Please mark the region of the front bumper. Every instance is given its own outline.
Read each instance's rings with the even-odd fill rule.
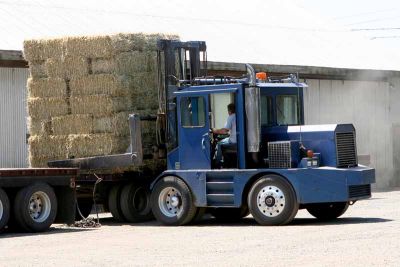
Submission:
[[[296,191],[299,203],[303,204],[329,202],[341,202],[354,201],[371,197],[371,184],[375,182],[375,169],[359,165],[358,167],[344,169],[340,168],[325,167],[305,169],[292,169],[287,171],[286,176],[294,186]]]

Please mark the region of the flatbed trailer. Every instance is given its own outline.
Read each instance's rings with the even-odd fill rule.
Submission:
[[[11,168],[7,169],[0,168],[0,232],[7,228],[16,226],[20,230],[28,232],[40,232],[45,231],[54,223],[58,223],[73,224],[75,217],[75,184],[79,169],[75,168]]]

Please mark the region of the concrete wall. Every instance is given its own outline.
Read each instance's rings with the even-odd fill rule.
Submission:
[[[28,76],[28,69],[24,68],[0,68],[0,168],[27,167],[27,154],[28,152],[26,140],[27,129],[26,124],[26,84]]]
[[[387,82],[375,81],[352,81],[330,80],[319,80],[309,79],[305,82],[310,86],[305,91],[305,124],[353,123],[357,132],[357,145],[358,155],[363,158],[359,163],[365,163],[376,168],[377,179],[376,188],[381,189],[400,186],[400,79],[392,79]]]

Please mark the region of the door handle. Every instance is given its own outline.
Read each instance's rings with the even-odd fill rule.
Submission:
[[[207,138],[209,134],[210,133],[206,133],[202,135],[202,150],[205,150],[206,149],[205,142],[205,138]]]

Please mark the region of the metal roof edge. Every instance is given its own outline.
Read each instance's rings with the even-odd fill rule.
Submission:
[[[24,59],[22,51],[18,50],[0,50],[0,67],[22,68],[28,68],[28,62]]]
[[[258,71],[263,71],[268,73],[279,74],[295,73],[299,74],[299,77],[305,79],[307,78],[312,79],[322,79],[345,80],[379,81],[384,81],[394,77],[400,77],[400,71],[392,70],[357,69],[346,68],[326,67],[310,66],[290,65],[268,64],[251,64]],[[242,72],[246,71],[244,63],[210,62],[207,62],[208,70],[215,71]]]

